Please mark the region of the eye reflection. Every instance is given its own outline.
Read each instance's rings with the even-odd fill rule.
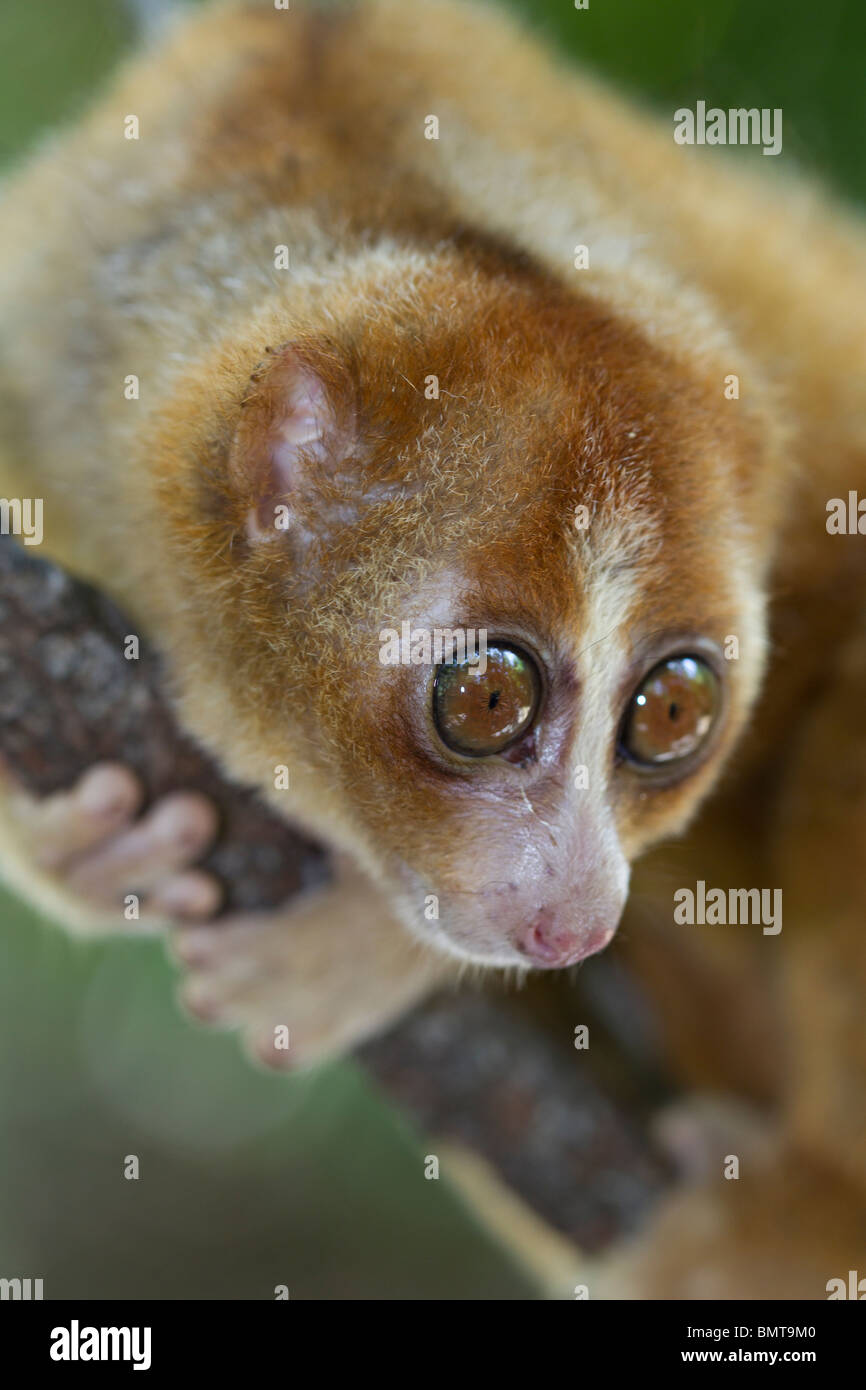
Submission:
[[[622,752],[637,765],[656,767],[674,763],[693,755],[708,737],[717,717],[720,703],[719,680],[709,665],[697,657],[686,655],[667,659],[652,669],[635,692],[627,712],[621,740]]]
[[[436,669],[433,690],[433,712],[435,725],[443,743],[453,751],[472,757],[489,756],[503,752],[528,732],[537,714],[541,695],[541,679],[534,661],[520,649],[506,644],[488,645],[484,672],[476,662],[464,661],[443,664]]]

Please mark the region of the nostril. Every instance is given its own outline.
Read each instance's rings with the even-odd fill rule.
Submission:
[[[530,923],[519,931],[516,942],[518,949],[535,964],[544,967],[560,968],[574,963],[601,948],[608,940],[608,933],[580,933],[562,925],[554,909],[546,907],[539,910]]]
[[[527,939],[526,944],[540,953],[546,953],[550,951],[552,944],[553,915],[550,909],[542,909],[528,928],[526,934]]]
[[[557,926],[555,914],[551,908],[541,908],[531,922],[519,932],[517,944],[523,953],[536,963],[551,965],[556,964],[577,947],[577,939],[572,933]]]

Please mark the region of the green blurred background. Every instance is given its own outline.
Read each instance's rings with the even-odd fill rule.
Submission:
[[[524,1298],[538,1296],[532,1281],[484,1232],[447,1182],[425,1180],[423,1159],[436,1145],[414,1134],[353,1063],[341,1063],[302,1079],[264,1075],[245,1062],[232,1039],[196,1029],[181,1018],[173,1002],[173,972],[157,942],[79,945],[0,893],[0,1277],[42,1277],[47,1297],[272,1298],[275,1285],[288,1284],[292,1298]],[[525,0],[514,5],[570,52],[667,113],[702,98],[710,105],[783,108],[785,160],[818,175],[854,200],[866,198],[866,4],[852,0],[591,0],[588,11],[576,11],[572,0]],[[140,20],[167,7],[155,0],[2,0],[0,7],[0,163],[7,165],[48,129],[80,112],[118,59],[133,45]],[[141,1163],[138,1182],[123,1178],[124,1158],[134,1153]]]

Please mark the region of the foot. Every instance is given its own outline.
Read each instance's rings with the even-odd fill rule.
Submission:
[[[16,881],[15,867],[32,869],[45,886],[45,909],[76,926],[92,918],[92,930],[99,932],[115,927],[135,932],[167,922],[208,919],[218,909],[222,895],[218,879],[194,866],[217,834],[217,813],[208,800],[196,792],[176,792],[159,799],[140,815],[144,792],[135,774],[119,763],[94,764],[69,790],[35,799],[4,774],[2,812],[6,839],[12,843],[12,885]]]
[[[284,908],[273,912],[235,915],[212,926],[187,927],[171,934],[171,946],[189,974],[181,992],[184,1007],[202,1021],[238,1029],[248,1052],[258,1061],[279,1069],[304,1067],[349,1049],[405,1011],[434,986],[454,976],[453,963],[425,949],[394,919],[374,886],[353,875],[330,886],[304,894]]]

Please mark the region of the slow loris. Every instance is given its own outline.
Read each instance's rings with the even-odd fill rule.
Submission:
[[[74,928],[105,924],[131,887],[179,930],[191,1009],[242,1027],[256,1052],[273,1060],[273,1027],[288,1024],[296,1064],[352,1044],[467,963],[513,970],[564,968],[607,946],[619,925],[634,859],[700,820],[666,857],[655,903],[632,915],[628,942],[658,1000],[684,1077],[765,1102],[776,1121],[769,1154],[746,1162],[739,1182],[722,1181],[726,1136],[704,1184],[679,1196],[642,1240],[597,1275],[597,1291],[646,1296],[824,1297],[828,1279],[866,1265],[866,1043],[860,1021],[866,970],[862,857],[866,844],[864,536],[856,526],[866,485],[866,236],[850,216],[765,166],[678,145],[671,130],[553,59],[494,8],[435,0],[367,0],[340,8],[209,7],[124,72],[97,110],[9,181],[0,212],[0,488],[6,499],[43,498],[46,551],[123,602],[165,655],[183,724],[284,816],[335,847],[340,879],[282,913],[210,927],[219,887],[194,866],[214,826],[207,802],[179,793],[138,816],[138,787],[123,767],[96,767],[70,792],[35,804],[6,779],[1,857],[8,880]],[[784,927],[682,919],[673,891],[781,890]],[[829,525],[836,498],[854,526]]]

